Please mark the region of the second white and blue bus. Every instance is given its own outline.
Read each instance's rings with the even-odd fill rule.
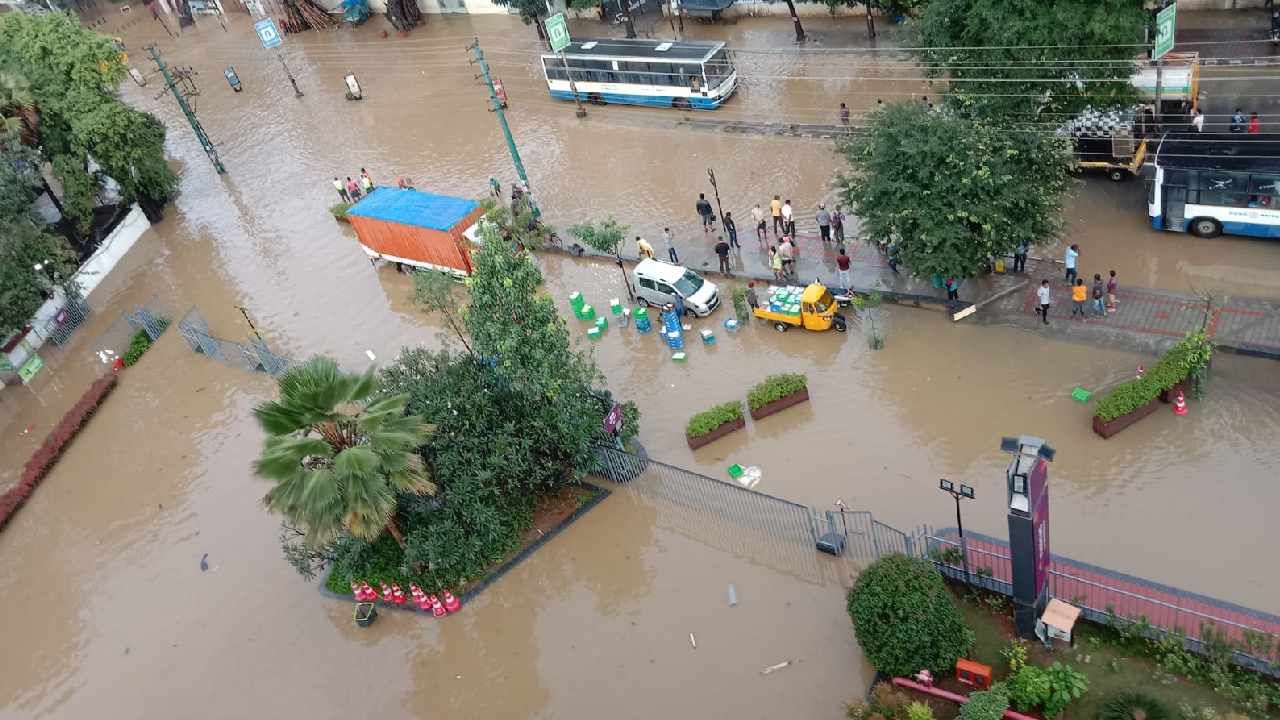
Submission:
[[[541,59],[551,97],[573,101],[575,89],[579,100],[599,104],[629,104],[681,109],[715,109],[724,103],[736,89],[738,77],[728,50],[723,42],[677,42],[641,39],[610,38],[574,41],[560,54],[542,54]]]
[[[1166,133],[1158,142],[1151,161],[1155,169],[1148,196],[1148,212],[1152,228],[1177,232],[1189,232],[1201,237],[1214,237],[1222,233],[1267,238],[1280,238],[1280,134]]]

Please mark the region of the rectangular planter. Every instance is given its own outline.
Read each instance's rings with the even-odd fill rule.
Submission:
[[[686,432],[686,439],[689,447],[695,450],[723,437],[735,431],[745,427],[745,418],[739,418],[737,420],[720,425],[709,433],[695,437],[689,436]]]
[[[750,412],[751,416],[754,420],[758,420],[795,405],[809,400],[809,394],[806,387],[798,391],[768,403]]]
[[[1093,417],[1092,425],[1094,432],[1104,438],[1109,438],[1124,429],[1151,414],[1161,407],[1160,399],[1156,398],[1131,412],[1107,422],[1101,421],[1097,416]]]

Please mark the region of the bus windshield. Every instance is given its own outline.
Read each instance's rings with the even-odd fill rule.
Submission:
[[[708,88],[715,88],[724,83],[734,71],[734,67],[728,55],[728,51],[722,48],[713,54],[704,64],[704,70]]]
[[[703,285],[705,281],[699,276],[693,272],[686,270],[685,274],[674,283],[676,291],[683,297],[688,298],[695,294]]]

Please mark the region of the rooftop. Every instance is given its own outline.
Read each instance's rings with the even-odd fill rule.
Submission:
[[[1169,132],[1162,137],[1155,151],[1155,162],[1158,167],[1173,168],[1230,170],[1280,173],[1280,134],[1215,133]]]
[[[365,217],[440,231],[449,231],[478,207],[478,203],[468,199],[422,192],[414,189],[400,189],[388,187],[378,187],[350,208],[348,215]]]
[[[724,47],[724,42],[679,42],[645,39],[599,38],[595,39],[586,38],[572,42],[563,50],[566,56],[682,60],[705,60],[714,52]]]

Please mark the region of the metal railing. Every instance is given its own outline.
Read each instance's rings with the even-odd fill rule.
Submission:
[[[191,307],[179,322],[179,330],[193,351],[210,357],[228,365],[254,371],[264,372],[274,377],[283,372],[290,364],[288,359],[271,351],[263,340],[256,336],[249,337],[248,345],[215,337],[210,334],[207,323],[200,314],[197,308]]]

